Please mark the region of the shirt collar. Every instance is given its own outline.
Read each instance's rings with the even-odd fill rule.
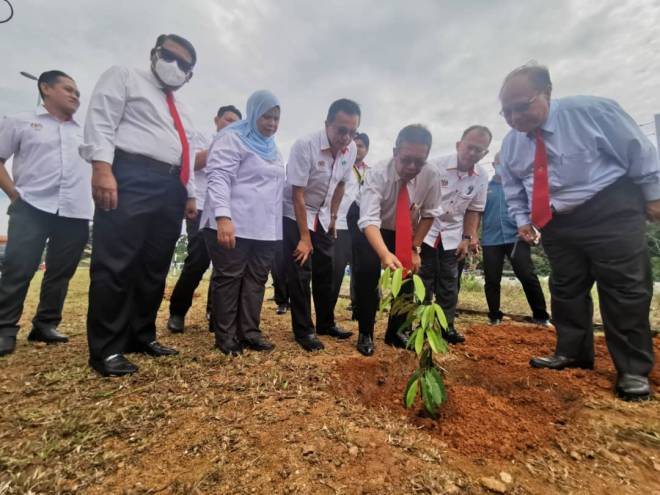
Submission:
[[[320,149],[322,151],[329,151],[331,148],[331,146],[328,139],[326,130],[324,128],[320,133],[319,139]]]
[[[551,100],[549,103],[549,109],[548,114],[545,121],[541,126],[542,130],[552,134],[556,131],[557,111],[557,106],[555,101]]]
[[[457,175],[460,179],[466,176],[472,177],[473,176],[479,176],[476,166],[476,163],[467,173],[463,172],[458,169],[457,158],[457,154],[453,154],[452,165],[446,169],[449,170],[456,170]]]
[[[43,104],[40,104],[39,106],[35,108],[35,115],[38,117],[48,117],[52,118],[57,121],[50,113]],[[70,122],[77,126],[79,126],[79,124],[76,119],[72,116],[67,122]],[[59,119],[58,122],[60,122]]]

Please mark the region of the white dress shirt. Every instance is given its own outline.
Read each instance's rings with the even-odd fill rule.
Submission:
[[[325,129],[296,140],[291,150],[286,171],[286,185],[284,191],[284,216],[296,221],[292,196],[292,186],[305,187],[304,194],[308,228],[316,231],[316,223],[319,222],[326,232],[332,218],[330,209],[332,197],[337,186],[341,182],[348,183],[353,173],[352,166],[355,161],[357,149],[353,141],[333,159],[330,146]]]
[[[457,167],[457,154],[453,154],[433,159],[429,161],[439,172],[442,191],[442,204],[443,214],[435,219],[432,226],[424,240],[425,244],[436,248],[441,240],[443,249],[447,250],[456,249],[461,241],[463,233],[463,223],[466,211],[484,212],[487,197],[488,183],[488,174],[477,165],[471,172],[460,172]]]
[[[231,218],[235,228],[235,237],[256,240],[273,241],[282,239],[282,199],[285,177],[284,161],[278,151],[277,160],[269,161],[263,159],[247,146],[236,132],[224,132],[217,135],[209,151],[206,168],[208,186],[201,226],[217,229],[216,218],[223,216]]]
[[[113,66],[102,74],[91,95],[85,126],[85,145],[81,147],[80,154],[85,159],[113,163],[116,148],[132,153],[146,156],[173,166],[181,166],[182,145],[166,100],[166,96],[160,83],[151,70],[133,69],[117,66]],[[182,102],[177,101],[175,92],[175,105],[182,122],[189,144],[193,142],[195,131]],[[190,144],[190,177],[194,176],[194,149]],[[194,180],[188,180],[188,198],[195,198]]]
[[[207,189],[206,167],[194,171],[194,174],[196,206],[197,210],[203,211]],[[208,150],[217,133],[213,133],[208,139],[203,133],[196,132],[190,145],[193,149],[195,155],[201,151]]]
[[[387,230],[395,230],[396,222],[396,209],[399,191],[403,182],[396,171],[395,165],[392,159],[388,159],[370,167],[365,177],[364,184],[360,191],[360,218],[358,224],[360,230],[364,230],[369,224]],[[436,168],[427,163],[413,180],[407,183],[408,192],[411,205],[411,216],[414,225],[421,218],[435,218],[443,212],[440,203],[441,195],[439,175]]]
[[[7,160],[13,156],[12,172],[13,180],[22,200],[39,210],[69,218],[84,219],[92,219],[94,210],[91,191],[91,166],[79,156],[78,149],[82,142],[82,129],[74,119],[63,122],[55,118],[42,106],[34,111],[6,117],[0,123],[0,159]]]
[[[353,164],[353,173],[350,180],[346,182],[344,195],[338,210],[338,217],[336,223],[336,230],[348,230],[347,215],[348,212],[352,203],[357,200],[362,183],[366,172],[367,166],[363,161],[358,168]]]

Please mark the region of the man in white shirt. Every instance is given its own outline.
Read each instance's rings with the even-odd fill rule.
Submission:
[[[443,310],[447,319],[448,327],[443,336],[451,344],[464,342],[464,336],[455,329],[454,323],[458,294],[458,263],[471,251],[475,253],[478,249],[478,228],[487,197],[488,177],[487,172],[476,165],[487,153],[493,135],[486,126],[474,125],[467,128],[456,145],[456,153],[429,161],[439,170],[442,189],[442,202],[443,214],[435,219],[422,247],[422,269],[419,274],[426,283],[428,299],[435,293],[436,300]]]
[[[290,299],[292,324],[295,340],[307,351],[321,350],[324,346],[315,334],[327,335],[344,340],[353,334],[336,326],[330,304],[332,297],[333,259],[333,243],[336,236],[336,222],[346,183],[350,180],[356,155],[356,147],[353,140],[360,122],[361,110],[356,102],[346,99],[341,99],[332,103],[329,109],[324,129],[297,140],[291,150],[287,167],[287,179],[283,197],[284,221],[284,254],[287,267],[287,286]],[[317,326],[313,325],[311,313],[310,279],[312,283]]]
[[[78,148],[82,140],[82,129],[73,117],[79,106],[79,92],[74,80],[61,71],[47,71],[38,78],[38,88],[44,103],[34,111],[6,117],[0,123],[0,187],[10,199],[9,214],[8,239],[0,284],[0,356],[12,353],[15,349],[18,324],[29,285],[47,244],[46,269],[42,283],[39,303],[28,340],[50,343],[67,342],[68,338],[57,331],[69,282],[75,271],[88,238],[89,224],[93,211],[90,182],[91,172],[88,165],[78,156]],[[13,156],[12,179],[5,168],[5,162]]]
[[[357,348],[362,355],[369,356],[374,353],[373,332],[379,297],[378,284],[382,268],[403,269],[417,273],[421,266],[420,252],[422,243],[435,217],[441,214],[440,199],[440,182],[437,170],[426,162],[432,143],[431,133],[423,125],[415,124],[404,127],[398,134],[392,158],[370,167],[360,194],[360,215],[357,227],[365,234],[353,237],[356,255],[353,266],[359,310],[358,316],[359,332]],[[396,347],[405,348],[410,330],[402,328],[406,320],[405,314],[390,315],[384,343]],[[410,297],[413,284],[404,284],[401,297]]]
[[[187,255],[179,278],[173,289],[170,300],[170,316],[167,323],[168,329],[173,333],[183,333],[185,326],[185,316],[192,304],[193,295],[210,263],[210,258],[203,237],[199,233],[199,226],[207,189],[207,181],[206,160],[210,143],[201,133],[196,133],[192,146],[196,154],[194,179],[195,183],[197,216],[191,219],[186,219],[187,243]],[[214,119],[216,133],[228,125],[243,118],[240,111],[232,105],[220,107]],[[207,296],[207,317],[210,321],[210,297]],[[210,283],[208,293],[210,296]]]
[[[88,318],[87,323],[91,367],[103,375],[123,375],[136,372],[138,368],[123,356],[127,352],[140,352],[155,356],[176,355],[176,350],[163,346],[156,341],[155,319],[161,301],[174,248],[180,234],[182,216],[193,218],[197,212],[193,176],[194,154],[191,144],[194,134],[193,126],[172,94],[191,78],[196,59],[194,47],[184,38],[171,34],[159,36],[151,53],[151,68],[147,70],[112,67],[101,76],[92,94],[85,126],[85,145],[81,150],[81,155],[92,163],[92,193],[97,205],[94,218]]]

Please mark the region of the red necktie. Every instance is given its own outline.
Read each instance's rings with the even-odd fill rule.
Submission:
[[[544,140],[540,129],[536,129],[536,148],[534,166],[532,202],[531,217],[533,224],[542,229],[552,218],[552,213],[550,205],[550,200],[548,180],[548,160]]]
[[[167,103],[182,145],[182,162],[180,175],[180,179],[183,185],[186,186],[188,182],[190,173],[190,164],[189,145],[181,120],[175,105],[174,100],[173,93],[169,91],[166,94]]]
[[[396,214],[395,239],[395,255],[401,263],[405,269],[410,270],[412,267],[412,228],[410,212],[410,203],[408,189],[406,183],[402,183],[397,199]]]

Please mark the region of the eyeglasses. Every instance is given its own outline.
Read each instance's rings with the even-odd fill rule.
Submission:
[[[358,129],[351,129],[347,127],[343,126],[339,126],[339,127],[332,124],[332,126],[339,135],[344,136],[349,135],[352,140],[358,133]]]
[[[182,59],[176,54],[168,49],[161,46],[157,50],[158,56],[166,62],[171,62],[175,61],[180,69],[185,73],[189,73],[193,68],[193,64],[186,61]]]
[[[525,113],[539,96],[539,94],[537,94],[526,101],[515,103],[507,107],[503,107],[499,113],[501,116],[505,117],[509,116],[514,113]]]
[[[422,159],[410,157],[399,157],[399,161],[402,165],[406,166],[413,165],[416,167],[414,168],[420,169],[425,165],[426,161],[425,159]]]

